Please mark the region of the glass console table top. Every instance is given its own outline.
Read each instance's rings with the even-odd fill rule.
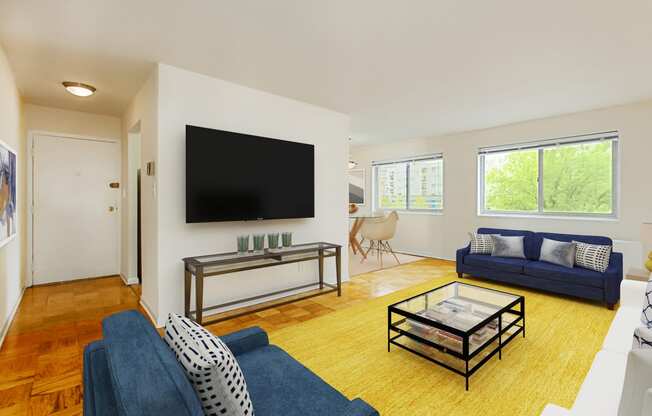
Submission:
[[[232,252],[192,257],[182,259],[187,263],[203,265],[212,265],[229,264],[243,262],[254,262],[262,260],[273,260],[281,256],[285,258],[291,255],[298,255],[306,253],[315,253],[321,250],[335,249],[341,246],[335,244],[318,242],[320,243],[297,244],[290,247],[283,247],[275,249],[265,249],[261,252],[251,251],[244,253]]]

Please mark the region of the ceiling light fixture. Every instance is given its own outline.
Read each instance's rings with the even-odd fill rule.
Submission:
[[[71,82],[65,81],[67,82],[62,82],[62,84],[68,92],[76,96],[83,97],[91,96],[96,92],[96,88],[90,85],[82,83],[76,82]]]

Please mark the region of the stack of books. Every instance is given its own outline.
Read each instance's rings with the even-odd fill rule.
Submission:
[[[488,314],[479,310],[474,310],[473,305],[469,302],[459,299],[452,298],[441,302],[417,313],[419,315],[455,328],[465,329],[469,329],[488,317]],[[407,319],[411,332],[451,349],[461,352],[463,342],[462,338],[453,334],[413,320]],[[497,333],[498,321],[495,319],[471,335],[470,342],[473,348],[481,345]]]

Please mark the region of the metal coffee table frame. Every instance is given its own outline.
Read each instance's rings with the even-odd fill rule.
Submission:
[[[502,360],[502,349],[520,333],[525,337],[525,298],[515,294],[461,282],[454,281],[403,300],[388,306],[388,353],[392,344],[400,347],[464,377],[467,391],[469,390],[469,378],[496,354]],[[518,298],[466,331],[452,327],[432,319],[399,309],[398,305],[454,284],[458,284],[493,291]],[[421,324],[439,329],[462,338],[462,353],[458,352],[436,342],[398,327],[408,319],[415,321]],[[461,360],[465,363],[465,370],[463,371],[413,348],[397,341],[404,337],[435,349]],[[495,319],[498,319],[498,329],[496,334],[489,338],[485,342],[472,352],[470,352],[470,337],[479,330]],[[473,366],[469,367],[470,361],[489,346],[494,344],[497,339],[497,346]],[[515,315],[515,319],[503,326],[503,314]],[[506,333],[515,326],[516,330],[503,339]],[[392,321],[393,315],[399,316],[399,320]]]

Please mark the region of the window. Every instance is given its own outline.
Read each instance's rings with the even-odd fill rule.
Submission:
[[[479,150],[478,158],[479,168],[479,213],[502,213],[548,215],[572,215],[615,217],[617,205],[616,172],[618,149],[618,136],[616,131],[585,136],[578,136],[556,140],[510,146],[483,148]]]
[[[393,161],[373,162],[374,192],[374,208],[384,210],[423,211],[437,211],[443,209],[443,160],[441,154]]]

